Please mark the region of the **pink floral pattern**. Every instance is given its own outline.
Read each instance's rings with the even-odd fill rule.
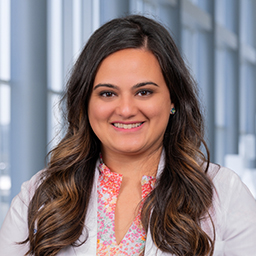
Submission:
[[[98,204],[97,221],[98,225],[97,230],[97,255],[128,255],[139,255],[144,251],[146,237],[146,233],[142,226],[140,218],[140,211],[134,220],[126,234],[121,242],[118,245],[115,238],[115,211],[116,203],[120,188],[122,180],[122,176],[123,175],[111,172],[109,168],[101,161],[99,167],[100,173],[97,190],[98,192]],[[150,176],[143,176],[141,183],[142,185],[142,198],[145,198],[152,190],[154,186],[155,182],[155,178]]]

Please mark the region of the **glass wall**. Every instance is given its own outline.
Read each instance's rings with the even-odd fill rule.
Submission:
[[[9,206],[9,200],[11,184],[10,175],[10,143],[9,139],[10,127],[10,118],[11,114],[10,103],[11,94],[10,77],[10,1],[6,0],[1,0],[0,3],[0,62],[0,224],[1,224]]]
[[[113,18],[136,13],[146,15],[163,23],[172,34],[185,60],[198,83],[201,102],[205,112],[206,128],[206,138],[211,152],[211,161],[230,167],[238,173],[256,197],[256,100],[256,0],[86,0],[46,0],[38,1],[0,0],[0,160],[0,224],[5,213],[11,198],[19,192],[21,184],[44,166],[45,155],[59,140],[63,134],[63,126],[62,115],[58,103],[62,96],[71,69],[78,55],[88,38],[100,25]]]
[[[100,8],[103,8],[98,0],[94,1],[74,0],[76,1],[66,1],[58,0],[54,1],[48,0],[47,15],[48,26],[47,30],[48,62],[47,68],[48,72],[48,127],[47,131],[49,144],[47,149],[51,149],[59,140],[62,136],[63,132],[62,115],[59,102],[63,94],[64,88],[68,78],[68,75],[77,57],[85,43],[93,31],[99,27],[100,23]]]

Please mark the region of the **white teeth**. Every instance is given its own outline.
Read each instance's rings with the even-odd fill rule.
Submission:
[[[114,126],[118,128],[126,129],[130,129],[138,127],[143,123],[126,124],[118,123],[113,123]]]

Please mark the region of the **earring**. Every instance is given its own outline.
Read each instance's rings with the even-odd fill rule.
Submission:
[[[174,115],[176,111],[174,107],[170,110],[170,114]]]

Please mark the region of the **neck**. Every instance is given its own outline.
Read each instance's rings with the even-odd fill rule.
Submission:
[[[140,181],[143,175],[152,176],[156,176],[157,171],[160,158],[161,157],[162,147],[159,148],[150,153],[145,153],[133,155],[121,154],[117,154],[114,152],[104,151],[103,149],[102,154],[104,163],[106,164],[111,171],[118,173],[123,175],[123,178],[130,178],[135,179]]]

